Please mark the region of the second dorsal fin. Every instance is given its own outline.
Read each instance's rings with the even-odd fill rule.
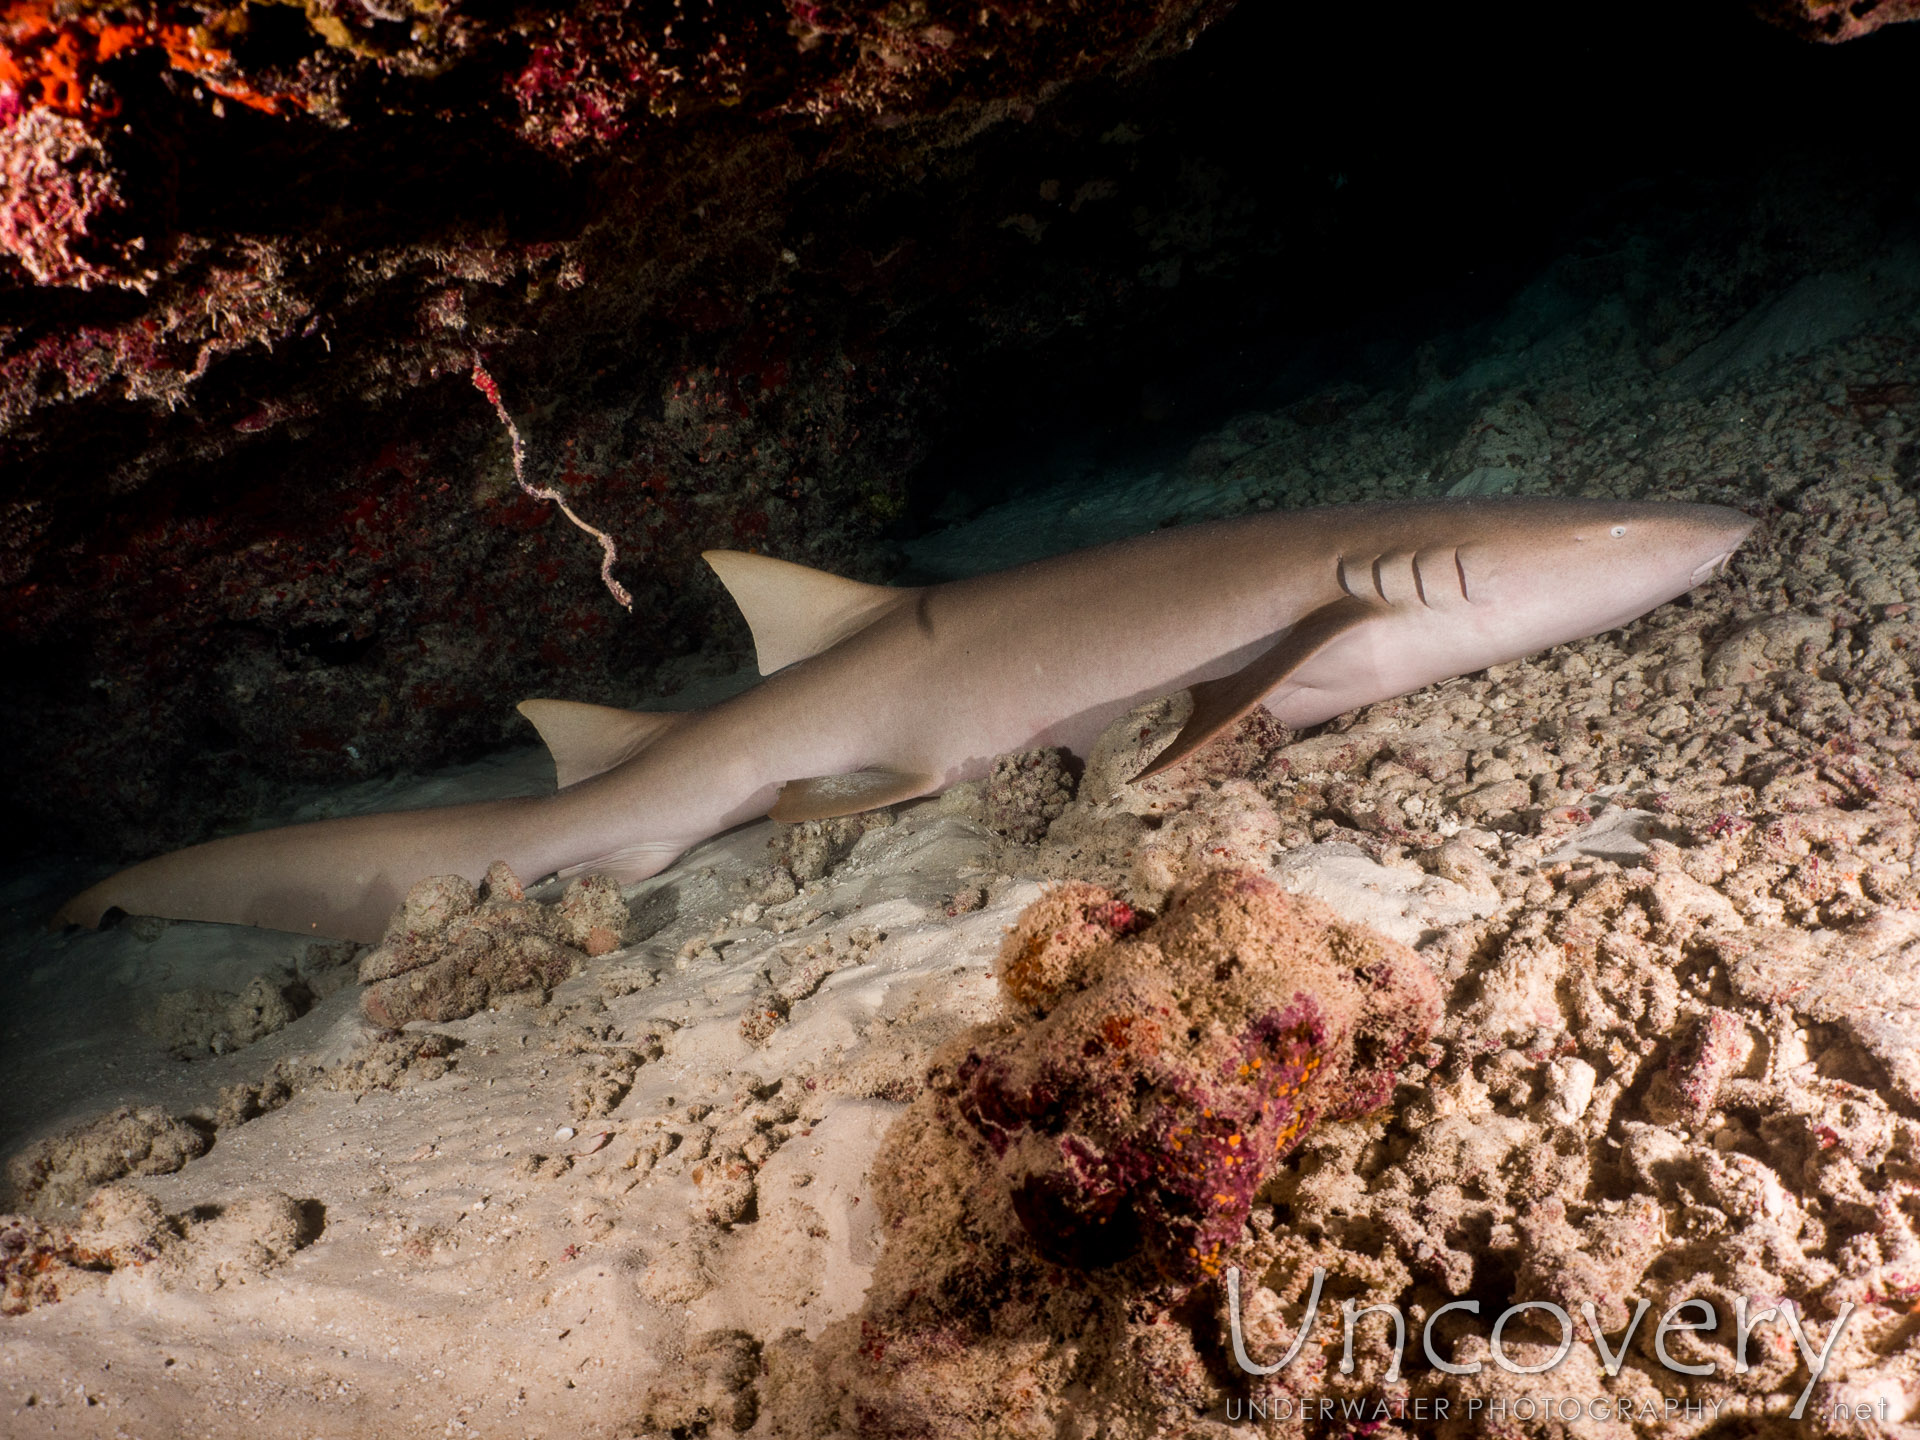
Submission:
[[[642,751],[689,716],[689,712],[639,712],[594,704],[550,699],[528,699],[515,708],[535,726],[554,760],[559,787],[564,788],[609,770]]]
[[[766,675],[821,652],[859,630],[915,592],[909,589],[865,584],[771,557],[726,550],[709,550],[704,555],[744,615],[754,638],[759,673]]]

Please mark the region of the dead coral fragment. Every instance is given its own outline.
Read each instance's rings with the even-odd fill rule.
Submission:
[[[40,1223],[23,1216],[0,1215],[0,1315],[18,1315],[99,1285],[114,1271],[152,1266],[151,1276],[163,1286],[211,1291],[264,1276],[318,1236],[317,1207],[272,1189],[244,1195],[232,1204],[167,1215],[153,1198],[129,1185],[107,1185],[93,1193],[76,1224]]]
[[[53,1303],[103,1279],[112,1270],[149,1263],[179,1232],[150,1197],[127,1186],[109,1186],[99,1189],[89,1201],[78,1224],[42,1223],[21,1215],[0,1216],[0,1316],[18,1316],[41,1304]]]
[[[743,1433],[753,1427],[759,1410],[754,1385],[760,1369],[760,1346],[749,1333],[739,1330],[713,1330],[696,1335],[688,1341],[683,1362],[672,1369],[647,1392],[645,1412],[635,1424],[643,1433],[692,1436],[718,1433],[721,1426],[734,1433]]]
[[[1167,916],[1136,934],[1133,912],[1094,886],[1066,886],[1031,906],[1003,947],[999,971],[1010,996],[1041,1015],[975,1032],[962,1051],[935,1065],[932,1088],[961,1122],[982,1163],[996,1171],[1030,1240],[1053,1259],[1093,1267],[1143,1253],[1168,1279],[1187,1284],[1214,1270],[1222,1250],[1239,1240],[1254,1194],[1270,1170],[1319,1119],[1352,1117],[1384,1103],[1398,1068],[1441,1018],[1437,982],[1413,952],[1247,871],[1207,876],[1178,897]]]
[[[287,987],[277,983],[273,976],[256,975],[239,995],[200,987],[163,993],[139,1022],[142,1030],[182,1054],[226,1054],[251,1044],[289,1024],[299,1013],[287,994]]]
[[[773,870],[786,872],[793,887],[803,886],[822,879],[847,858],[861,839],[870,831],[893,825],[893,816],[884,810],[778,826],[768,845]],[[783,898],[789,898],[798,888],[789,888]],[[778,903],[770,899],[761,903]]]
[[[395,1029],[415,1019],[442,1022],[470,1015],[512,992],[552,987],[569,976],[584,957],[606,954],[621,945],[631,922],[617,883],[594,875],[574,881],[556,905],[528,900],[518,879],[503,862],[488,871],[485,898],[459,876],[430,877],[415,884],[390,924],[382,944],[363,958],[359,977],[370,985],[363,999],[364,1013],[376,1023]]]
[[[154,1107],[123,1107],[25,1149],[9,1161],[6,1176],[13,1204],[44,1215],[59,1207],[79,1205],[98,1186],[129,1176],[161,1175],[176,1171],[208,1149],[208,1137],[193,1125]]]
[[[169,1280],[177,1279],[194,1289],[207,1293],[232,1285],[242,1285],[271,1272],[317,1236],[318,1228],[308,1205],[284,1193],[270,1190],[244,1196],[207,1214],[193,1212],[174,1221],[184,1230],[188,1245],[168,1259]]]
[[[988,827],[1007,838],[1023,844],[1037,844],[1075,796],[1076,780],[1066,751],[1054,746],[997,756],[985,788],[984,819]]]
[[[1725,1009],[1711,1008],[1699,1017],[1688,1040],[1672,1049],[1665,1074],[1671,1090],[1670,1103],[1678,1112],[1678,1118],[1690,1124],[1701,1124],[1716,1108],[1724,1081],[1739,1070],[1751,1048],[1741,1016]]]
[[[352,1054],[321,1073],[320,1082],[326,1089],[358,1095],[397,1088],[403,1083],[422,1083],[443,1077],[456,1063],[454,1056],[464,1043],[455,1037],[430,1032],[425,1034],[387,1031],[371,1035]]]

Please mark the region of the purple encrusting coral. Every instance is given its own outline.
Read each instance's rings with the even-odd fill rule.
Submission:
[[[962,1055],[935,1068],[934,1081],[994,1170],[1028,1236],[1048,1258],[1084,1267],[1145,1255],[1165,1278],[1184,1284],[1216,1271],[1223,1251],[1237,1240],[1263,1178],[1317,1120],[1358,1115],[1385,1102],[1396,1070],[1439,1022],[1438,986],[1417,956],[1252,873],[1227,871],[1208,876],[1177,897],[1168,915],[1144,929],[1130,908],[1089,884],[1067,884],[1029,908],[1003,947],[1000,971],[1007,993],[1029,1016],[976,1034]]]

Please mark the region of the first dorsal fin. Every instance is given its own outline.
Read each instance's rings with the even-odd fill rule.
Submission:
[[[1271,691],[1334,638],[1380,613],[1377,607],[1347,595],[1305,615],[1280,635],[1276,643],[1237,673],[1192,685],[1193,710],[1176,739],[1132,780],[1137,781],[1153,776],[1181,762],[1253,709]]]
[[[766,675],[821,652],[871,623],[883,613],[916,592],[910,589],[871,585],[770,557],[727,550],[709,550],[704,555],[744,615],[754,638],[759,673]]]
[[[559,787],[564,788],[611,769],[637,754],[687,718],[689,712],[640,712],[593,704],[549,699],[528,699],[515,708],[535,726],[554,760]]]

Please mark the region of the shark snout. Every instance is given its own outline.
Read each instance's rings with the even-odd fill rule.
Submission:
[[[1724,571],[1732,555],[1751,533],[1758,523],[1753,517],[1727,507],[1701,507],[1711,515],[1706,523],[1709,533],[1701,537],[1710,557],[1697,565],[1691,573],[1690,586],[1699,586]]]

